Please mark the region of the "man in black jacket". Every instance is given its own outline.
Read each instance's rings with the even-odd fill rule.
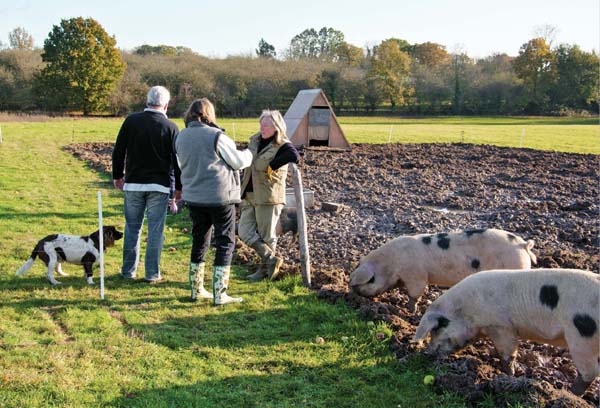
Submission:
[[[178,132],[177,126],[167,118],[166,114],[170,97],[169,91],[161,86],[153,86],[147,94],[147,108],[142,112],[132,114],[126,118],[120,130],[113,150],[112,163],[113,181],[115,188],[124,191],[124,209],[126,222],[123,249],[123,262],[121,275],[126,278],[135,278],[140,254],[140,238],[145,212],[148,220],[148,235],[145,259],[145,280],[151,284],[162,280],[160,269],[160,258],[164,239],[163,234],[168,202],[174,179],[176,199],[180,197],[181,191],[180,172],[173,149],[173,141]]]

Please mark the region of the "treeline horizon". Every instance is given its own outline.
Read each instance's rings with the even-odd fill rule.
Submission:
[[[144,108],[147,89],[154,85],[164,85],[171,93],[170,116],[181,116],[194,98],[207,97],[214,102],[219,116],[242,117],[256,116],[265,108],[286,111],[300,89],[323,88],[337,115],[589,115],[598,113],[599,87],[599,58],[595,51],[587,52],[576,45],[562,44],[554,46],[542,37],[532,38],[523,44],[517,57],[502,53],[476,59],[459,52],[451,53],[442,45],[430,42],[412,44],[397,38],[386,39],[376,46],[364,49],[345,42],[343,33],[332,28],[308,29],[295,36],[283,55],[277,56],[274,47],[261,38],[255,56],[245,55],[211,58],[200,55],[185,47],[145,44],[129,51],[114,49],[114,37],[111,47],[118,66],[102,93],[94,96],[93,104],[86,104],[79,98],[64,96],[73,80],[58,82],[55,77],[63,75],[50,56],[59,47],[60,33],[55,25],[54,36],[45,41],[44,49],[33,49],[33,40],[23,28],[15,29],[9,36],[11,46],[0,48],[0,111],[52,113],[74,113],[121,116]]]

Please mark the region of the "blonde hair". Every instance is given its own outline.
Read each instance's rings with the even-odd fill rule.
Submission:
[[[184,122],[187,127],[189,122],[196,121],[201,121],[202,119],[209,123],[216,123],[216,117],[214,105],[206,98],[202,98],[193,101],[187,110],[184,115]]]
[[[286,134],[287,128],[286,124],[279,110],[270,110],[266,109],[268,110],[263,110],[259,118],[259,123],[265,118],[269,118],[276,130],[276,134],[274,144],[279,145],[289,141]]]

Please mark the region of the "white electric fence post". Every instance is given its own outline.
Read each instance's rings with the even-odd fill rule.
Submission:
[[[390,127],[388,139],[388,144],[392,143],[391,142],[393,129],[393,125],[390,126]]]
[[[101,191],[98,191],[98,208],[99,230],[99,254],[100,276],[100,297],[103,301],[104,297],[104,255],[103,228],[102,203],[102,195]]]
[[[524,147],[523,146],[524,139],[525,135],[525,128],[522,128],[520,143],[520,148]]]
[[[2,133],[1,124],[0,127],[0,145],[2,142]]]
[[[235,144],[236,141],[236,136],[235,123],[233,123],[233,138]]]

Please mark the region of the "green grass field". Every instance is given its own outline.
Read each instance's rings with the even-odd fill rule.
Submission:
[[[422,118],[374,117],[342,117],[338,119],[350,143],[457,143],[490,144],[500,146],[518,147],[578,153],[600,153],[600,125],[599,118],[538,117],[444,117]],[[47,122],[23,122],[3,121],[3,117],[0,113],[0,125],[10,130],[25,126],[29,129],[42,129],[49,135],[59,135],[67,140],[102,141],[114,141],[123,119],[58,119]],[[256,119],[223,118],[218,121],[230,136],[238,141],[245,141],[260,128]],[[174,120],[181,129],[184,122],[176,117]]]
[[[576,153],[600,153],[600,126],[597,118],[503,118],[455,118],[406,119],[392,118],[340,118],[340,122],[350,143],[388,143],[388,141],[403,143],[453,143],[460,142],[478,144],[488,144],[500,146],[530,148],[542,150],[552,150]]]
[[[122,194],[112,189],[109,175],[97,173],[61,149],[69,143],[114,141],[122,119],[65,119],[45,122],[0,122],[3,141],[0,145],[0,365],[0,407],[81,407],[85,406],[182,407],[234,406],[239,407],[437,407],[465,406],[460,396],[436,393],[421,382],[425,374],[436,373],[428,361],[418,357],[400,365],[387,347],[392,333],[385,325],[362,321],[347,306],[324,303],[302,286],[299,276],[276,282],[249,283],[239,278],[246,270],[236,266],[229,293],[245,297],[245,303],[216,308],[208,302],[188,303],[187,262],[192,239],[180,229],[190,225],[184,215],[168,215],[165,248],[176,247],[176,252],[163,252],[162,267],[168,282],[155,286],[117,281],[121,254],[120,245],[109,250],[106,257],[106,300],[99,300],[99,286],[86,286],[80,266],[66,265],[64,270],[72,276],[60,279],[64,285],[51,288],[44,279],[44,267],[39,260],[27,275],[15,278],[14,273],[28,257],[37,240],[50,233],[88,234],[97,228],[97,190],[104,193],[104,223],[123,227]],[[524,147],[591,153],[600,153],[598,126],[594,122],[563,119],[435,119],[409,120],[381,118],[341,118],[341,123],[350,142],[387,142],[391,125],[393,142],[459,142],[464,135],[465,142],[519,146],[522,127],[526,129]],[[245,140],[258,129],[256,120],[223,120],[219,122],[238,140]],[[385,333],[384,341],[377,340],[376,333]]]

